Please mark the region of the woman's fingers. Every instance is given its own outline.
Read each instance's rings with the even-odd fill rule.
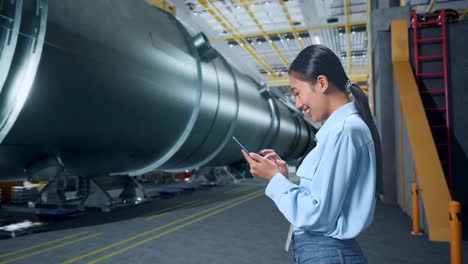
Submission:
[[[251,160],[252,159],[256,161],[260,161],[265,158],[257,154],[252,152],[253,153],[250,153]]]
[[[269,153],[271,154],[266,154],[264,157],[271,160],[276,160],[281,158],[275,153]]]
[[[263,149],[265,150],[261,150],[260,152],[262,155],[266,155],[270,153],[274,153],[275,151],[272,149]]]
[[[248,155],[250,154],[248,154],[243,150],[241,150],[244,157],[247,161],[249,164],[253,161],[251,156]]]

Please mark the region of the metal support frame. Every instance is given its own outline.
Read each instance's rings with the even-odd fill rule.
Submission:
[[[255,23],[259,29],[262,33],[262,35],[268,42],[280,58],[283,63],[287,68],[289,67],[289,63],[288,61],[283,55],[280,51],[275,43],[271,40],[269,36],[266,32],[263,27],[250,9],[248,5],[244,5],[243,4],[244,8]],[[246,0],[241,0],[242,2],[246,2]]]
[[[315,31],[325,29],[340,28],[345,27],[348,25],[346,24],[334,24],[336,25],[331,25],[321,26],[302,28],[300,29],[296,29],[297,33],[307,33],[310,31]],[[289,30],[285,30],[281,31],[271,31],[265,32],[269,35],[271,35],[293,34],[294,33]],[[221,41],[225,41],[236,40],[232,37],[223,37],[219,38],[212,38],[208,39],[212,42]],[[237,35],[238,37],[243,38],[249,38],[262,37],[262,34],[251,34]],[[366,25],[366,22],[352,22],[354,23],[349,23],[350,26],[361,26]]]
[[[283,9],[283,11],[286,16],[291,27],[292,31],[294,35],[298,41],[301,48],[302,49],[304,49],[304,44],[300,36],[299,35],[298,31],[297,31],[290,15],[287,7],[284,0],[280,0],[280,3]]]
[[[230,22],[215,5],[212,0],[200,0],[199,2],[213,18],[214,18],[232,35],[232,39],[236,41],[268,72],[273,76],[275,76],[275,73],[269,64],[265,62],[263,58],[255,52],[255,48],[251,46],[251,44],[242,37],[236,32],[234,32],[234,26]],[[212,7],[211,9],[208,4],[208,2]]]
[[[133,177],[127,176],[107,176],[110,177],[125,177],[126,179],[125,183],[117,189],[110,189],[108,186],[102,185],[94,178],[87,178],[87,184],[86,195],[79,205],[86,207],[98,207],[104,212],[108,212],[115,208],[125,206],[133,205],[141,203],[147,200],[148,196],[144,189]]]

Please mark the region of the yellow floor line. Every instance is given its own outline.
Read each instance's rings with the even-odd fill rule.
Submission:
[[[206,199],[201,201],[196,202],[192,202],[189,204],[187,204],[183,206],[178,207],[177,209],[181,209],[180,210],[193,207],[198,205],[207,203]],[[158,214],[153,215],[149,217],[145,217],[144,219],[148,221],[168,214],[174,211],[175,210],[172,210],[170,211]],[[210,201],[209,199],[208,202]]]
[[[95,264],[112,257],[122,253],[136,247],[149,242],[163,236],[185,227],[198,222],[205,219],[209,217],[220,213],[226,210],[243,203],[256,198],[264,194],[260,193],[253,196],[235,203],[228,206],[224,208],[219,209],[215,211],[186,223],[168,230],[146,239],[114,252],[99,258],[92,261],[88,262],[88,264]]]
[[[6,264],[14,262],[20,260],[36,255],[46,252],[51,251],[55,249],[67,246],[81,241],[95,237],[100,235],[104,233],[101,232],[99,233],[98,233],[88,236],[75,240],[70,241],[59,245],[48,248],[30,253],[30,254],[23,255],[19,257],[0,262],[0,264]]]
[[[187,205],[195,203],[201,200],[199,199],[198,199],[185,203],[181,204],[173,207],[162,209],[158,211],[153,212],[146,215],[145,216],[144,218],[150,218],[161,213],[162,213],[183,207]]]
[[[89,233],[89,231],[86,231],[82,232],[68,236],[61,238],[53,240],[43,243],[18,250],[11,252],[3,254],[0,254],[0,258],[1,258],[13,255],[36,248],[47,245],[57,242],[69,239],[70,238],[76,237],[84,234]]]
[[[243,190],[238,190],[234,192],[230,193],[232,194],[236,194],[241,192],[248,191],[258,188],[257,186],[249,186],[251,187]]]
[[[224,194],[228,194],[242,190],[251,188],[251,186],[243,186],[241,187],[240,187],[227,191],[224,192]]]
[[[107,246],[85,254],[74,258],[67,261],[63,262],[63,264],[70,264],[90,256],[97,254],[101,252],[115,247],[120,245],[134,240],[144,236],[158,231],[165,228],[179,223],[189,219],[208,212],[235,202],[242,199],[254,195],[264,191],[256,191],[228,201],[221,204],[194,214],[188,216],[183,218],[158,227],[137,235],[131,237],[127,239],[111,244]]]

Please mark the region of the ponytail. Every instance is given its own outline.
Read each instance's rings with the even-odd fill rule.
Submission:
[[[350,92],[354,98],[354,102],[357,109],[364,121],[367,125],[370,130],[374,143],[375,148],[376,162],[376,185],[377,193],[383,193],[382,172],[383,174],[382,163],[382,150],[380,138],[378,131],[373,119],[369,106],[367,97],[364,93],[359,86],[353,83],[350,87]]]

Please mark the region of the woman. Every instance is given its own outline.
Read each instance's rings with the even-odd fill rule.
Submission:
[[[372,223],[375,203],[376,174],[380,172],[380,139],[371,115],[366,96],[358,86],[349,80],[338,57],[329,49],[322,45],[312,45],[301,51],[289,68],[290,84],[296,99],[296,106],[306,112],[316,122],[326,121],[316,135],[316,147],[307,155],[296,173],[301,179],[299,186],[287,180],[288,171],[284,161],[272,150],[268,149],[261,151],[264,156],[253,153],[243,153],[250,166],[252,175],[269,180],[265,193],[273,200],[278,208],[293,226],[294,255],[297,263],[368,263],[355,238]]]

